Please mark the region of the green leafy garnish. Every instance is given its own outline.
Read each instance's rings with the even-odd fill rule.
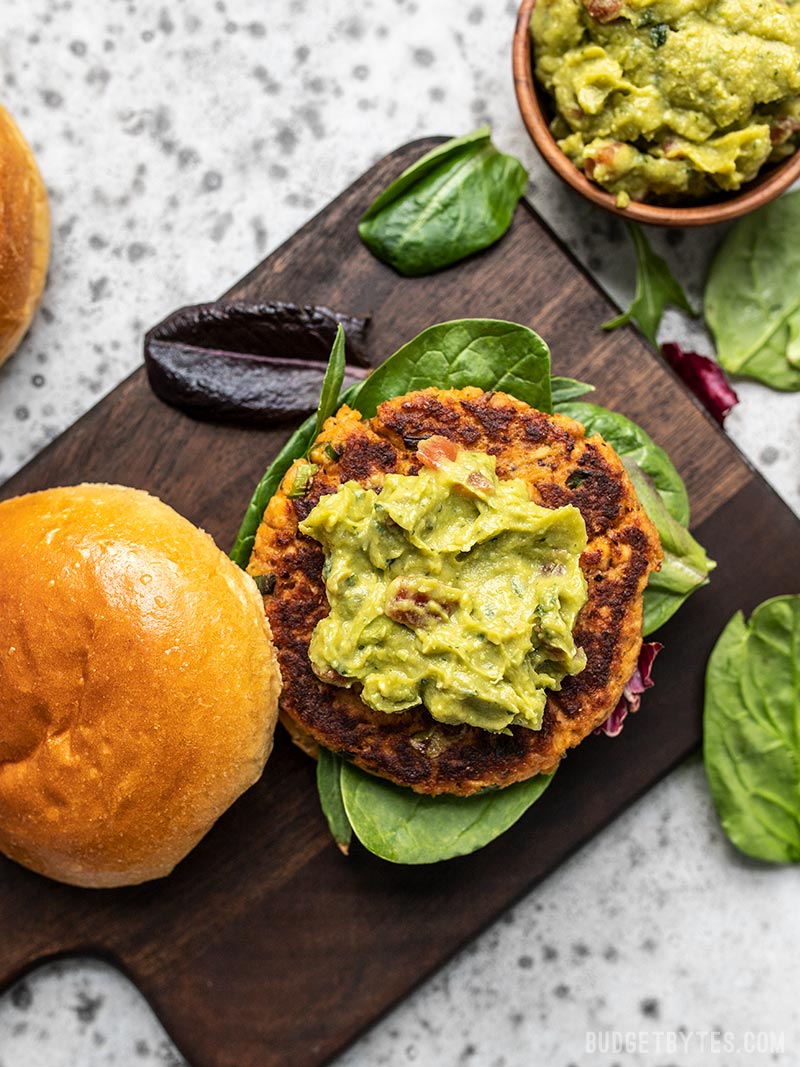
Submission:
[[[702,546],[693,538],[688,529],[673,517],[652,480],[630,459],[621,457],[641,503],[658,532],[664,554],[661,570],[650,574],[643,600],[643,635],[647,636],[665,623],[695,590],[708,583],[708,575],[717,564],[708,558]]]
[[[722,632],[709,659],[706,676],[704,716],[704,761],[713,799],[725,833],[737,848],[749,856],[771,862],[800,863],[800,614],[800,595],[774,597],[758,606],[747,623],[741,611],[736,613]]]
[[[628,223],[627,227],[634,245],[637,263],[635,296],[629,310],[603,325],[602,329],[611,330],[635,322],[648,340],[657,348],[657,333],[665,308],[669,305],[674,305],[693,315],[695,314],[681,286],[674,278],[665,260],[653,252],[642,229],[634,223]]]
[[[484,846],[511,827],[542,794],[550,783],[553,775],[539,775],[499,790],[466,797],[422,795],[361,771],[344,762],[341,768],[341,795],[347,817],[357,838],[369,851],[388,861],[405,864],[432,863],[470,853]]]
[[[723,242],[712,263],[705,291],[705,317],[716,341],[718,361],[729,372],[758,380],[778,390],[800,391],[800,227],[800,191],[771,202],[739,221]]]
[[[574,379],[557,376],[551,376],[551,389],[553,410],[559,410],[558,406],[596,391],[594,386]]]
[[[342,852],[348,854],[352,838],[352,827],[345,811],[342,796],[341,773],[344,762],[340,756],[324,748],[319,745],[316,777],[321,806],[333,838]]]
[[[516,205],[527,186],[527,171],[517,159],[499,152],[492,143],[490,127],[485,126],[465,136],[449,141],[428,153],[400,175],[370,206],[359,223],[359,235],[373,254],[403,274],[410,276],[424,275],[454,263],[494,243],[504,234],[510,225]]]
[[[339,404],[339,397],[346,367],[345,344],[345,335],[343,327],[339,323],[323,381],[316,417],[314,436],[315,440],[321,431],[326,420],[338,410]]]
[[[500,320],[466,319],[443,323],[428,328],[405,345],[348,393],[348,402],[366,417],[373,416],[382,402],[405,393],[431,387],[459,389],[472,385],[484,390],[507,392],[541,411],[552,411],[549,349],[540,336],[528,327]]]
[[[599,406],[582,402],[562,402],[554,404],[555,411],[570,417],[583,424],[588,434],[599,434],[621,457],[630,459],[651,478],[671,515],[682,525],[689,525],[689,505],[688,496],[683,480],[664,449],[657,445],[643,429],[631,420],[621,414]]]

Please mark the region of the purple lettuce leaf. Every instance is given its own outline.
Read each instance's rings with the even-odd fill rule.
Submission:
[[[652,667],[656,657],[664,646],[658,642],[646,642],[642,644],[636,669],[624,688],[623,693],[617,706],[608,717],[594,732],[598,734],[604,734],[609,737],[616,737],[622,731],[625,719],[629,713],[638,711],[644,691],[654,685],[651,676]]]
[[[666,343],[661,346],[662,355],[678,375],[720,425],[722,425],[726,416],[738,402],[738,397],[727,380],[718,363],[699,353],[683,350],[677,343]]]

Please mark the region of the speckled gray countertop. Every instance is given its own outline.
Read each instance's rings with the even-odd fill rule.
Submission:
[[[544,170],[526,136],[513,99],[509,54],[516,6],[503,0],[361,0],[245,0],[157,3],[133,0],[3,0],[0,46],[3,101],[17,118],[36,151],[52,200],[53,261],[42,310],[18,354],[0,370],[0,480],[9,476],[140,363],[142,330],[177,306],[212,298],[254,265],[379,157],[403,142],[432,133],[461,133],[489,120],[499,146],[520,156],[531,169],[531,201],[617,300],[626,301],[632,287],[632,257],[619,224],[574,199]],[[699,760],[692,760],[644,798],[342,1057],[338,1067],[407,1063],[499,1067],[751,1067],[800,1063],[800,920],[797,873],[747,862],[728,846],[717,825]],[[88,1067],[184,1063],[134,989],[107,966],[83,960],[44,967],[0,999],[0,1067]],[[796,511],[800,512],[800,398],[741,383],[741,404],[727,422],[728,433]],[[696,299],[716,234],[706,232],[653,236]],[[701,330],[669,314],[662,335],[709,349]]]

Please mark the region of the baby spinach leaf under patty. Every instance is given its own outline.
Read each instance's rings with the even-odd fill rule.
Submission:
[[[711,266],[705,293],[705,317],[716,339],[718,362],[729,372],[758,380],[777,389],[787,391],[800,390],[800,191],[771,202],[738,222],[721,245]]]
[[[657,529],[664,554],[661,570],[650,574],[643,600],[644,613],[643,633],[646,637],[665,623],[694,591],[708,582],[708,574],[716,565],[714,561],[709,560],[703,548],[692,536],[686,527],[676,520],[670,512],[651,478],[632,460],[623,456],[622,460],[644,509]]]
[[[342,797],[341,774],[343,761],[341,757],[318,745],[317,784],[322,810],[326,817],[331,834],[342,852],[347,855],[352,838],[352,828],[345,811]]]
[[[800,863],[800,622],[800,595],[775,597],[758,606],[747,623],[740,611],[726,625],[709,659],[706,676],[704,719],[704,760],[712,796],[723,827],[731,842],[746,855],[772,862]]]
[[[500,153],[491,142],[489,126],[485,126],[472,133],[439,146],[412,165],[373,202],[359,223],[359,234],[372,253],[406,276],[419,276],[438,270],[494,243],[505,233],[511,222],[516,205],[527,186],[527,172],[516,158]]]
[[[346,365],[345,356],[345,336],[343,328],[339,325],[336,333],[322,385],[316,416],[314,432],[315,439],[321,431],[326,420],[338,410],[341,387],[344,379]]]
[[[602,329],[612,330],[634,321],[648,340],[657,348],[657,333],[665,308],[670,304],[695,314],[680,284],[675,280],[666,261],[654,253],[643,231],[637,224],[629,223],[628,229],[636,251],[636,287],[634,299],[628,311],[603,324]]]
[[[470,853],[484,846],[511,827],[542,794],[552,780],[552,775],[539,775],[499,790],[467,797],[422,795],[366,773],[344,762],[341,771],[341,792],[345,811],[356,836],[367,849],[385,860],[405,864],[432,863]]]
[[[653,481],[671,515],[682,525],[689,525],[689,500],[683,481],[664,449],[657,445],[641,427],[621,414],[593,404],[581,402],[566,402],[553,405],[557,412],[568,416],[583,424],[589,434],[600,434],[621,457],[626,457],[635,462]]]
[[[579,398],[595,391],[595,386],[574,379],[557,376],[551,376],[551,389],[553,410],[557,410],[559,405]]]
[[[504,391],[542,411],[551,412],[550,358],[548,346],[534,331],[524,326],[500,320],[464,319],[439,324],[428,328],[401,348],[366,379],[350,390],[348,402],[366,417],[373,416],[381,402],[406,393],[434,386],[444,389],[475,386],[485,391]]]

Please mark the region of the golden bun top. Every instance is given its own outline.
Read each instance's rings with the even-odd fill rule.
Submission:
[[[50,228],[47,194],[33,154],[11,116],[0,105],[0,364],[13,353],[27,330],[41,299],[49,260]]]
[[[0,851],[36,871],[64,882],[95,887],[131,884],[166,875],[202,837],[227,807],[259,778],[272,746],[281,678],[256,584],[218,549],[210,537],[159,500],[141,491],[112,485],[81,485],[44,491],[0,502]]]

